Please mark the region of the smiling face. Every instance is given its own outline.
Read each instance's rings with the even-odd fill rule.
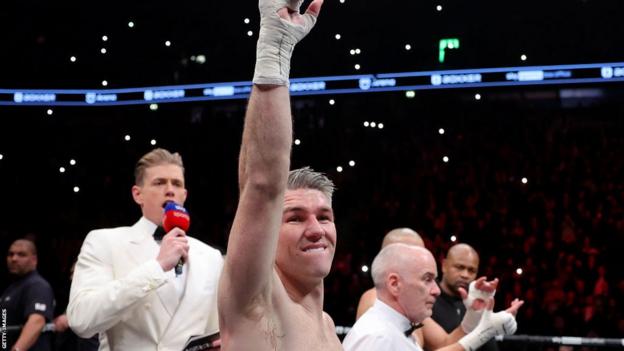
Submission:
[[[161,225],[164,211],[163,206],[168,201],[173,201],[183,206],[187,196],[187,191],[185,186],[183,170],[180,166],[173,164],[161,164],[146,168],[143,180],[140,184],[133,186],[132,191],[133,197],[135,201],[141,208],[143,216],[157,225]]]
[[[330,200],[321,191],[313,189],[286,190],[284,201],[284,208],[276,256],[276,266],[281,275],[293,281],[309,282],[315,284],[321,281],[330,271],[336,244],[336,231],[333,212]]]

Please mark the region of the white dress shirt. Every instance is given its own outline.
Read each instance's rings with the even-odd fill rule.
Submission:
[[[422,349],[414,340],[412,336],[406,336],[405,331],[409,329],[411,325],[410,321],[400,313],[378,299],[377,299],[372,307],[368,310],[360,317],[346,336],[343,342],[344,351],[385,351],[389,350],[396,351],[422,351]]]

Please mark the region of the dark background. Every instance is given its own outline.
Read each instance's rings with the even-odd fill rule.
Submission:
[[[334,199],[339,242],[333,270],[326,282],[325,307],[338,325],[352,325],[359,294],[373,285],[361,266],[370,264],[386,231],[404,225],[419,231],[436,257],[442,259],[454,236],[481,252],[481,274],[502,278],[496,305],[501,308],[517,295],[527,301],[518,318],[520,334],[620,337],[624,334],[624,281],[619,256],[624,248],[624,160],[623,84],[417,91],[415,98],[406,98],[405,92],[292,98],[295,136],[302,143],[293,147],[293,167],[308,165],[329,175],[339,187]],[[186,206],[192,215],[191,234],[225,252],[227,237],[237,203],[236,165],[246,101],[238,100],[185,104],[160,104],[155,112],[146,105],[114,107],[55,107],[49,116],[46,107],[0,107],[0,183],[4,198],[0,205],[0,250],[6,251],[11,240],[26,235],[35,238],[40,251],[40,272],[53,284],[61,313],[67,301],[69,269],[89,229],[133,224],[141,214],[130,195],[134,162],[151,149],[150,140],[184,156],[189,196]],[[109,80],[108,88],[247,80],[252,76],[258,19],[255,2],[113,2],[101,3],[32,1],[2,4],[0,20],[0,88],[100,88],[102,79]],[[621,1],[477,2],[423,2],[346,0],[345,4],[327,0],[316,29],[294,52],[292,77],[441,69],[623,61],[621,16],[624,5]],[[437,63],[439,38],[459,37],[461,48],[447,51],[447,63]],[[0,271],[0,290],[11,282],[4,267]],[[363,122],[383,122],[384,129],[364,127]],[[190,59],[198,54],[207,57],[204,65]],[[348,54],[359,47],[361,55]]]

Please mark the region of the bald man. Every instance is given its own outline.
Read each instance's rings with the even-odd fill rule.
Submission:
[[[388,232],[384,237],[381,248],[382,249],[387,246],[394,243],[402,243],[421,247],[425,247],[422,237],[415,231],[409,228],[397,228]],[[362,294],[358,304],[356,315],[356,320],[373,305],[376,299],[376,293],[375,288],[371,288]]]
[[[436,300],[433,310],[432,319],[436,321],[448,334],[461,325],[466,311],[460,291],[460,287],[468,292],[468,285],[477,278],[479,263],[479,256],[475,249],[467,244],[460,243],[451,247],[442,263],[442,275],[440,282],[441,294]],[[491,340],[478,349],[484,351],[494,351],[498,350],[495,340]]]
[[[432,254],[426,249],[418,246],[397,243],[389,245],[382,249],[373,262],[371,271],[377,294],[377,298],[373,306],[362,315],[344,339],[343,345],[346,351],[404,350],[422,351],[421,343],[412,337],[413,327],[420,324],[431,315],[433,306],[440,290],[435,280],[437,276],[437,267]],[[496,313],[492,313],[493,301],[492,297],[483,297],[483,310],[478,323],[470,333],[453,333],[454,339],[449,338],[445,347],[427,347],[427,349],[438,349],[450,351],[474,350],[496,335],[513,334],[517,328],[513,314],[522,303],[518,303],[509,310]],[[485,278],[480,278],[481,284]]]
[[[13,351],[25,350],[44,351],[52,350],[49,335],[41,333],[45,324],[53,319],[54,299],[53,291],[50,285],[37,271],[37,265],[38,261],[36,248],[33,242],[29,240],[21,239],[13,242],[7,254],[7,265],[9,271],[16,279],[4,292],[0,297],[0,308],[3,312],[3,322],[8,327],[22,326],[19,331],[7,332],[7,339],[3,339],[3,349],[8,346]]]

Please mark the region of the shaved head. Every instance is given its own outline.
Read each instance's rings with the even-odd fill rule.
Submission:
[[[475,249],[466,244],[461,243],[455,245],[450,248],[442,264],[442,271],[441,288],[448,294],[452,296],[460,296],[458,288],[462,288],[467,290],[469,285],[477,276],[479,264],[479,256]]]
[[[18,239],[13,242],[12,245],[22,246],[31,254],[36,256],[37,254],[37,250],[35,245],[33,241],[26,239]]]
[[[383,240],[382,245],[382,249],[391,244],[399,243],[416,246],[425,247],[424,242],[420,235],[415,231],[409,228],[398,228],[392,230],[386,234]]]

